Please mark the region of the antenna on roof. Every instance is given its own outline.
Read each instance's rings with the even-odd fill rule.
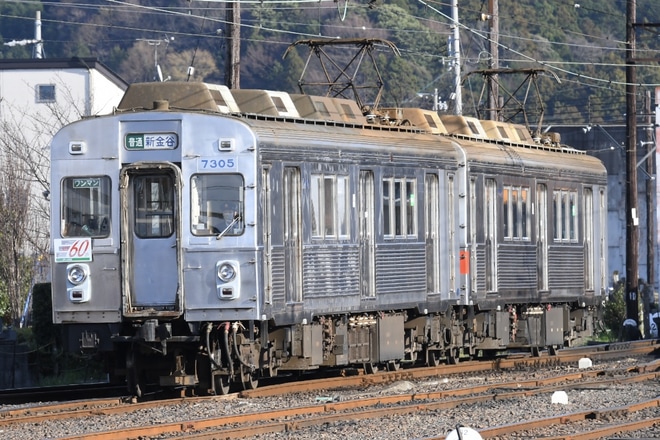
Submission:
[[[147,39],[139,38],[135,41],[143,41],[154,47],[154,59],[155,73],[156,75],[154,79],[158,81],[162,82],[164,81],[161,68],[158,61],[158,47],[161,43],[165,42],[166,49],[171,41],[174,41],[174,37],[169,37],[165,35],[160,39]],[[165,80],[171,79],[169,75]]]

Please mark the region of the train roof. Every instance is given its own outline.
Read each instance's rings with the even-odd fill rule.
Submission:
[[[462,115],[439,115],[435,111],[413,108],[382,108],[377,111],[362,111],[355,101],[339,98],[286,93],[278,91],[243,89],[231,90],[225,86],[196,82],[152,82],[131,84],[117,108],[117,112],[134,112],[154,110],[188,111],[231,115],[242,119],[265,139],[280,137],[272,130],[280,124],[288,139],[310,140],[310,132],[314,132],[314,143],[318,145],[333,142],[348,146],[387,146],[394,149],[407,147],[401,140],[415,141],[421,155],[427,149],[433,153],[452,157],[457,145],[466,150],[468,162],[517,169],[526,167],[551,169],[560,166],[567,173],[590,170],[595,174],[606,174],[600,161],[579,150],[562,144],[558,134],[548,133],[542,138],[534,138],[525,126],[499,121],[485,121]],[[557,153],[574,156],[563,165],[558,163]],[[360,135],[356,138],[354,129],[360,129]]]
[[[117,107],[118,112],[166,109],[222,113],[245,117],[285,119],[316,124],[322,121],[332,125],[400,127],[404,129],[416,129],[430,133],[465,140],[474,139],[523,149],[544,150],[570,154],[585,154],[584,152],[561,144],[561,139],[557,133],[549,133],[539,138],[533,138],[527,128],[521,125],[497,121],[483,121],[473,117],[458,115],[439,115],[434,111],[415,108],[382,108],[375,112],[363,112],[353,100],[333,97],[292,94],[278,91],[243,89],[231,90],[225,86],[198,82],[151,82],[131,84]]]

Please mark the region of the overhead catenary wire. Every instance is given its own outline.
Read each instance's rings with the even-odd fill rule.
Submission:
[[[572,76],[586,81],[614,86],[622,86],[627,84],[623,81],[618,81],[578,72],[558,66],[605,66],[619,68],[627,67],[624,63],[570,62],[551,60],[545,60],[529,56],[506,45],[499,43],[505,52],[517,55],[521,59],[509,58],[513,62],[534,63],[551,68],[568,76]],[[135,10],[136,8],[144,13],[171,14],[191,17],[189,13],[190,6],[162,8],[144,5],[138,5],[124,1],[114,0],[105,0],[109,4],[101,5],[72,4],[81,7],[94,8],[111,7]],[[318,37],[318,32],[303,32],[277,29],[278,22],[274,22],[265,27],[263,22],[259,26],[241,22],[241,26],[262,31],[304,37]],[[240,2],[247,4],[272,5],[277,9],[282,9],[291,4],[301,7],[305,5],[314,3],[314,8],[320,7],[318,0],[311,1],[305,0],[259,1],[245,1]],[[161,33],[160,29],[145,30],[128,26],[123,28],[119,26],[69,21],[42,19],[43,21],[56,22],[64,24],[82,25]],[[509,38],[552,45],[565,45],[570,46],[575,43],[567,43],[499,34],[503,38]],[[193,32],[167,32],[174,35],[224,39],[224,36],[212,35],[203,35]],[[483,32],[461,23],[461,28],[465,29],[482,39],[489,41]],[[581,47],[615,51],[624,49],[605,46],[577,45],[574,47]],[[48,4],[63,7],[68,4],[49,2],[26,1],[22,3]],[[451,25],[451,19],[441,13],[439,14],[450,22],[448,23],[425,18],[430,23]],[[325,29],[351,29],[335,24],[323,25]],[[425,55],[423,51],[403,51],[415,56]],[[283,44],[282,42],[259,39],[260,43]],[[655,87],[657,83],[641,83],[637,86]],[[320,0],[324,4],[329,4],[328,8],[336,8],[329,0]],[[226,20],[211,17],[212,21],[225,24]],[[433,54],[428,54],[424,56],[442,58],[446,57]],[[432,9],[427,2],[420,1],[420,3]],[[211,8],[199,8],[195,4],[195,9],[209,10]],[[638,67],[657,67],[650,65],[638,65]],[[474,62],[473,58],[467,58],[466,62]],[[32,17],[13,17],[15,18],[32,19]],[[201,16],[192,14],[193,18],[202,18]],[[401,30],[397,32],[416,32],[414,31]],[[659,52],[648,49],[650,54]],[[248,38],[243,38],[244,41],[253,41]],[[352,8],[359,7],[353,3]],[[210,3],[221,3],[219,0]],[[434,4],[444,4],[435,1]],[[594,39],[598,36],[589,36]]]

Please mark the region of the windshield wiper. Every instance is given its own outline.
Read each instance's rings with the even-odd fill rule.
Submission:
[[[216,236],[216,240],[220,240],[238,221],[240,221],[241,217],[239,213],[235,211],[234,216],[232,222],[222,231]]]

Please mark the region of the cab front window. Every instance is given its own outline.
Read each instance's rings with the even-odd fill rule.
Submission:
[[[94,237],[99,238],[108,237],[110,233],[110,194],[111,182],[108,176],[88,176],[86,177],[71,177],[63,179],[62,183],[61,230],[62,237]]]
[[[205,236],[223,234],[223,236],[241,235],[244,231],[244,185],[242,176],[237,174],[198,174],[191,177],[191,222],[192,234],[198,236]]]

